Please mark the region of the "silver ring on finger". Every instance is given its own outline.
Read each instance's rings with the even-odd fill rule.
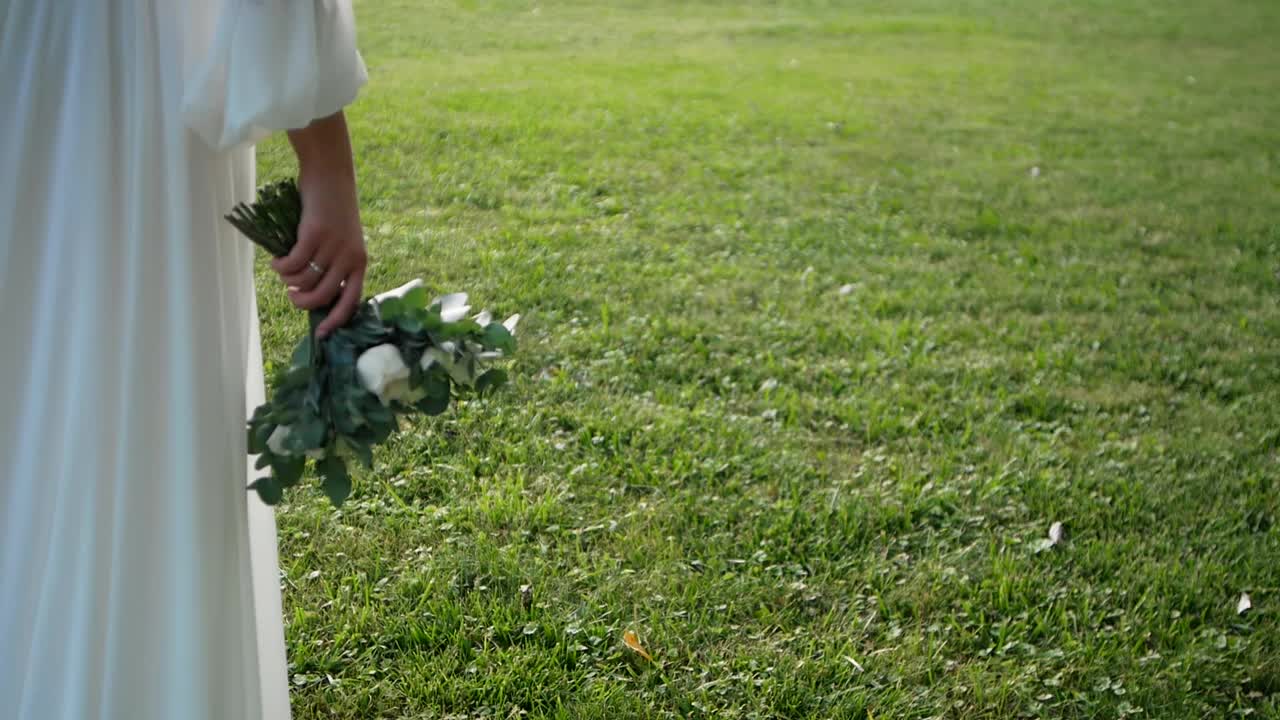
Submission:
[[[309,261],[308,266],[311,271],[319,275],[324,275],[326,271],[326,268],[320,264],[314,261]]]

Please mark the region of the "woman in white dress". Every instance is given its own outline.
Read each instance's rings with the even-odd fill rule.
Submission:
[[[335,306],[326,329],[344,320],[360,296],[365,259],[344,109],[366,80],[348,0],[0,0],[0,717],[4,720],[285,720],[289,714],[274,518],[246,487],[244,419],[264,395],[249,243],[221,219],[236,202],[252,199],[255,182],[252,142],[271,130],[287,130],[299,157],[305,209],[298,253],[275,264],[299,307]]]

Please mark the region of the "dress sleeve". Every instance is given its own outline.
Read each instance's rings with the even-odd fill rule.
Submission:
[[[367,70],[356,46],[356,29],[350,0],[223,0],[215,21],[215,29],[202,56],[192,64],[183,90],[183,113],[186,124],[214,148],[223,149],[254,142],[273,131],[303,128],[314,120],[335,113],[352,102],[367,79]]]

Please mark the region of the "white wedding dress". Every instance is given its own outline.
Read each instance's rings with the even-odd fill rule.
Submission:
[[[264,395],[253,282],[251,245],[221,219],[235,202],[251,199],[255,182],[252,142],[270,130],[301,127],[350,103],[365,80],[349,0],[0,0],[0,720],[286,720],[289,710],[274,517],[246,488],[244,419]]]

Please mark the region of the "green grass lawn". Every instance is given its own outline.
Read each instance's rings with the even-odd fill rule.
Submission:
[[[293,494],[279,516],[296,718],[1198,718],[1280,716],[1280,4],[1272,0],[650,0],[456,1],[361,0],[356,6],[372,82],[352,109],[375,291],[421,275],[436,290],[466,289],[497,313],[525,312],[515,383],[497,397],[407,429],[337,513],[313,485]],[[304,325],[263,268],[261,278],[267,357],[280,363]],[[294,171],[280,139],[260,148],[264,180]],[[622,644],[632,629],[654,661]],[[1066,528],[1057,547],[1044,542],[1054,521]],[[1237,615],[1242,591],[1256,607]]]

